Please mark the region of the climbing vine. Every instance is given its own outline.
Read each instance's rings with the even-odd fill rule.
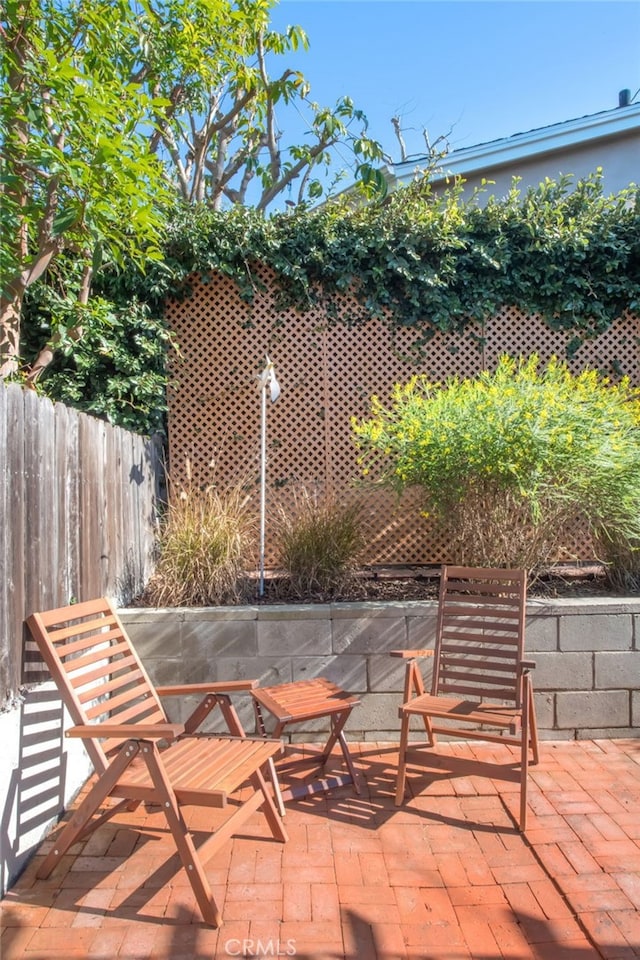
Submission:
[[[261,286],[258,267],[262,264],[274,270],[278,309],[323,309],[329,322],[359,323],[373,317],[383,318],[391,330],[413,328],[417,354],[436,332],[463,331],[468,324],[486,319],[506,305],[541,315],[551,327],[573,332],[570,351],[584,340],[598,335],[627,311],[636,312],[640,303],[640,191],[633,187],[612,196],[604,195],[599,172],[576,183],[568,176],[522,191],[515,180],[506,198],[488,197],[489,187],[465,201],[462,184],[455,184],[446,194],[437,197],[425,181],[393,193],[384,203],[350,207],[348,200],[328,204],[315,211],[296,211],[265,219],[249,208],[217,213],[202,209],[181,210],[173,220],[166,252],[178,286],[191,273],[221,272],[234,278],[243,297],[250,301]]]

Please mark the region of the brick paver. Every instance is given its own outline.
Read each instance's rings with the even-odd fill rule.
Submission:
[[[471,775],[468,760],[498,758],[500,748],[474,743],[451,747],[461,771],[432,776],[411,771],[407,800],[400,809],[393,803],[395,745],[366,743],[353,746],[365,789],[359,798],[348,788],[288,804],[286,822],[290,840],[285,846],[266,840],[262,818],[257,814],[206,869],[226,921],[219,931],[202,924],[187,879],[179,866],[157,810],[124,813],[75,848],[47,881],[35,880],[36,864],[52,840],[46,842],[2,902],[1,960],[73,960],[212,960],[230,957],[293,956],[303,960],[629,960],[640,960],[640,742],[632,740],[542,743],[540,765],[531,768],[529,825],[524,839],[515,828],[518,798],[512,784]],[[205,832],[212,821],[198,811],[198,827]]]

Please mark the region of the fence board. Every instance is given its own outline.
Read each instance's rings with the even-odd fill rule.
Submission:
[[[25,603],[28,610],[47,608],[54,605],[54,593],[52,587],[53,552],[52,543],[55,533],[55,493],[52,482],[52,460],[55,435],[53,404],[46,399],[40,399],[34,391],[24,391],[25,442],[24,447],[24,498],[28,508],[25,512],[25,555],[27,562],[36,575],[25,575]]]
[[[7,641],[14,640],[8,644],[10,692],[15,693],[19,686],[21,671],[21,657],[11,654],[22,638],[25,603],[25,586],[26,548],[25,533],[27,508],[24,492],[24,408],[22,390],[10,387],[5,394],[7,402],[6,443],[8,457],[5,469],[8,496],[4,516],[5,521],[1,526],[4,532],[0,534],[6,543],[7,565],[5,575],[8,588],[8,630],[5,636]]]
[[[14,384],[0,384],[0,562],[3,574],[0,589],[0,703],[16,694],[22,681],[23,622],[26,616],[35,611],[107,594],[124,604],[143,588],[152,571],[160,445],[40,397]],[[38,679],[37,664],[29,664],[28,682]],[[137,482],[144,464],[144,481]]]
[[[67,407],[61,406],[56,410],[55,421],[55,435],[53,455],[53,489],[55,493],[56,508],[55,517],[55,533],[53,537],[54,563],[52,571],[52,592],[55,597],[64,596],[68,593],[67,527],[66,514],[68,506],[66,494],[67,464],[68,428]]]
[[[99,535],[99,513],[100,509],[99,492],[96,487],[95,478],[98,471],[98,450],[92,441],[92,425],[87,419],[81,418],[79,426],[79,449],[80,515],[82,519],[80,530],[80,568],[83,572],[84,582],[84,589],[78,598],[80,601],[101,595],[101,539]],[[99,436],[95,436],[96,445],[100,442]]]
[[[77,465],[79,461],[79,423],[80,417],[77,411],[70,408],[65,408],[66,426],[64,449],[59,446],[59,474],[64,477],[64,525],[61,532],[66,545],[65,576],[62,588],[61,600],[62,606],[77,599],[75,592],[80,578],[79,558],[80,554],[80,540],[81,518],[79,502],[80,479]]]

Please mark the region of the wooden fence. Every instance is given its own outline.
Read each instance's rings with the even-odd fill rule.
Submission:
[[[156,497],[161,451],[159,444],[40,397],[15,385],[0,384],[0,691],[0,703],[15,696],[22,681],[23,620],[32,612],[105,595],[127,603],[143,586],[152,572],[156,511]],[[29,670],[29,681],[39,679]]]

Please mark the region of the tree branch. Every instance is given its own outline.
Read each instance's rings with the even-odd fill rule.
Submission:
[[[308,156],[299,160],[287,170],[279,180],[268,188],[264,190],[260,199],[256,206],[256,210],[264,211],[273,198],[279,194],[287,185],[298,177],[303,169],[307,166],[311,168],[316,157],[323,153],[324,151],[337,142],[337,138],[329,138],[319,142],[308,150]]]

